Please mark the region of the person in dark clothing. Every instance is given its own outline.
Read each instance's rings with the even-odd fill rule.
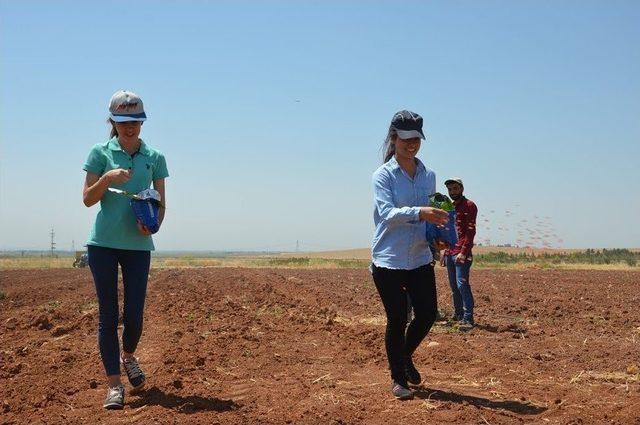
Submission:
[[[452,292],[453,302],[455,311],[453,320],[462,321],[461,330],[470,330],[475,325],[474,318],[474,299],[469,280],[470,270],[473,261],[472,250],[476,229],[477,208],[474,202],[463,196],[464,186],[461,178],[452,178],[445,182],[450,196],[455,205],[456,215],[456,228],[458,239],[456,245],[445,251],[440,264],[447,267],[449,281]]]

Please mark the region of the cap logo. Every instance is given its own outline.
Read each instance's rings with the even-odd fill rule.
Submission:
[[[405,116],[402,112],[398,112],[393,118],[394,122],[396,120],[400,120],[404,121],[406,117]],[[410,111],[405,111],[410,117],[413,120],[418,120],[420,117],[416,114]]]
[[[138,102],[136,101],[132,102],[126,101],[127,102],[121,104],[117,106],[116,110],[124,112],[134,110],[138,108]]]
[[[405,117],[400,113],[398,113],[394,116],[393,121],[400,120],[404,121]]]

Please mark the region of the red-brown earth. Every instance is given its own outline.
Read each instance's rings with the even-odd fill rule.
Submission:
[[[640,273],[627,271],[473,270],[471,280],[477,303],[476,319],[479,326],[464,334],[444,321],[438,322],[416,353],[415,360],[425,379],[413,400],[403,402],[392,399],[384,346],[384,313],[368,271],[358,269],[323,270],[202,268],[198,269],[152,269],[149,283],[143,336],[137,354],[148,377],[147,391],[138,396],[127,396],[124,411],[106,411],[101,407],[106,388],[97,346],[97,305],[89,269],[30,270],[0,271],[0,288],[6,297],[0,300],[0,424],[114,424],[129,423],[154,424],[323,423],[350,424],[363,423],[586,424],[601,423],[640,424]],[[437,271],[440,310],[450,313],[452,305],[443,269]]]

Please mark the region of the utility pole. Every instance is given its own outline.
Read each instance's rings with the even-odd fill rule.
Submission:
[[[55,233],[53,227],[52,228],[50,233],[51,239],[51,257],[54,257],[55,247],[56,243],[55,242]]]
[[[296,243],[296,252],[299,252],[299,240],[297,240]]]

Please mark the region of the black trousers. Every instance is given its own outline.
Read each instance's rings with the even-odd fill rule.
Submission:
[[[388,269],[372,265],[372,271],[373,279],[383,304],[387,318],[385,341],[387,355],[392,379],[400,383],[406,383],[405,372],[406,359],[410,358],[421,342],[428,333],[436,319],[437,311],[437,298],[434,269],[432,265],[427,265],[411,270]],[[407,329],[407,293],[409,294],[414,312],[414,317]]]

